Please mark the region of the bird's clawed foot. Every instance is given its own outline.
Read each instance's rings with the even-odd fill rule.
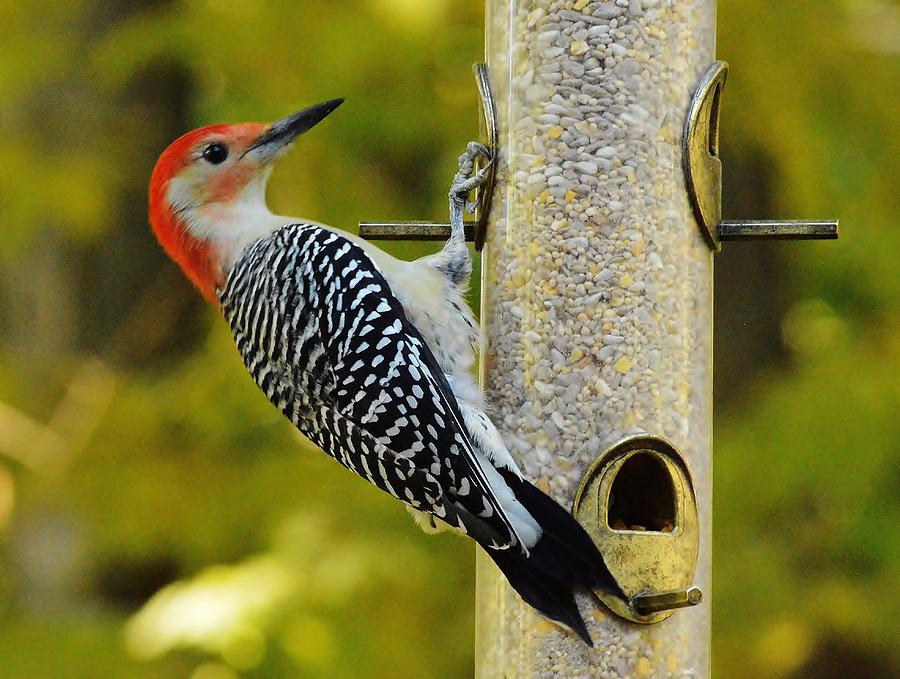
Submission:
[[[473,190],[483,184],[494,160],[488,148],[480,143],[472,141],[468,143],[466,151],[459,158],[459,171],[454,178],[450,190],[450,197],[457,199],[464,198]],[[475,173],[475,161],[479,158],[487,159],[486,164]]]

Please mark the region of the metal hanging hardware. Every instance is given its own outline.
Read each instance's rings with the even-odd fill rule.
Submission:
[[[720,251],[722,241],[761,240],[837,239],[838,235],[838,220],[721,220],[722,164],[719,158],[719,119],[721,98],[728,72],[728,63],[715,60],[701,80],[691,100],[685,120],[682,138],[683,166],[686,186],[694,213],[703,235],[712,250]]]
[[[418,221],[392,222],[359,222],[359,235],[368,240],[410,240],[439,241],[448,239],[452,231],[449,222]],[[464,223],[466,241],[474,242],[476,250],[480,251],[483,247],[486,235],[487,222],[494,190],[497,163],[493,162],[488,169],[484,184],[475,190],[475,219]],[[488,140],[487,146],[493,159],[497,158],[499,139],[499,128],[496,104],[489,81],[486,63],[477,63],[473,68],[477,87],[479,92],[484,122],[484,127]]]

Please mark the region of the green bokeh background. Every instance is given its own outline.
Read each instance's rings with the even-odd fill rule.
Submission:
[[[350,475],[299,438],[250,383],[217,313],[203,304],[153,242],[145,217],[145,186],[157,154],[182,131],[216,121],[272,120],[309,103],[344,95],[347,103],[282,162],[271,183],[270,203],[278,210],[352,229],[360,218],[441,217],[455,157],[477,130],[477,104],[470,66],[482,58],[483,3],[473,0],[234,1],[222,0],[60,0],[43,4],[1,0],[0,10],[0,678],[467,677],[473,673],[473,547],[459,538],[422,536],[399,505]],[[732,64],[721,115],[726,217],[841,217],[838,243],[730,244],[716,258],[716,403],[713,664],[718,678],[900,677],[900,347],[900,230],[898,226],[900,6],[888,0],[800,0],[788,3],[720,0],[718,54]],[[392,251],[413,258],[434,246],[397,244]]]

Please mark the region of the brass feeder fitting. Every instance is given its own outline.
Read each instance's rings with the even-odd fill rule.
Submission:
[[[588,469],[575,496],[572,512],[595,541],[611,573],[629,600],[602,592],[595,592],[603,603],[619,616],[636,623],[655,623],[670,617],[675,609],[700,603],[702,595],[699,589],[692,586],[699,550],[699,525],[697,504],[689,471],[682,457],[668,440],[650,435],[638,435],[625,438],[606,450]]]

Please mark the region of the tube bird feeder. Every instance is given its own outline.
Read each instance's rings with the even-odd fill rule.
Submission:
[[[581,488],[576,514],[597,542],[626,594],[683,592],[685,602],[710,588],[711,489],[712,253],[695,224],[681,168],[682,129],[693,89],[714,57],[714,0],[605,2],[521,0],[488,0],[487,61],[498,103],[500,135],[497,187],[482,266],[482,380],[497,423],[524,473],[564,506],[571,507]],[[476,677],[708,676],[709,605],[694,606],[673,615],[667,608],[642,616],[622,605],[616,613],[585,598],[580,602],[596,646],[591,649],[526,609],[483,554],[477,564]],[[689,553],[677,563],[669,563],[678,548]]]

